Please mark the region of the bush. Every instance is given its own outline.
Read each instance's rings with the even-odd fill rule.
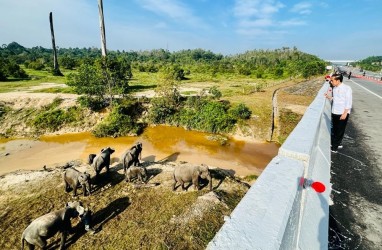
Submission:
[[[98,97],[80,96],[77,100],[78,103],[83,107],[85,107],[90,109],[93,111],[99,111],[103,109],[108,106],[108,104],[105,100]]]
[[[52,103],[43,107],[34,118],[31,122],[31,125],[35,128],[39,130],[46,130],[52,132],[59,130],[63,125],[76,122],[83,120],[83,113],[81,108],[77,106],[70,107],[66,110],[58,108],[61,103],[62,103],[63,99],[59,98],[55,98]]]
[[[47,130],[51,132],[57,131],[63,124],[72,122],[75,118],[71,116],[66,111],[59,109],[55,109],[57,110],[51,110],[44,112],[41,113],[36,116],[32,122],[32,124],[36,129]]]
[[[244,105],[246,104],[241,103],[240,104],[230,109],[229,111],[232,116],[237,119],[248,119],[250,118],[252,113],[249,109],[249,108]]]
[[[215,99],[220,99],[222,96],[221,90],[220,92],[216,86],[214,86],[210,88],[209,92],[213,97]]]
[[[44,69],[45,67],[45,65],[40,61],[32,61],[34,62],[30,62],[27,66],[29,69],[40,70]]]
[[[211,101],[209,102],[205,102],[198,110],[188,108],[184,108],[180,113],[180,121],[182,125],[186,127],[213,133],[230,132],[233,128],[237,120],[227,113],[227,105],[220,102]]]
[[[177,111],[175,104],[174,106],[172,100],[165,97],[160,97],[152,99],[152,106],[149,113],[149,121],[153,123],[160,124],[171,123],[173,120],[174,115],[178,112]]]
[[[96,127],[92,133],[97,137],[103,137],[110,136],[117,137],[122,136],[133,135],[131,134],[137,135],[141,133],[143,129],[143,124],[136,122],[137,116],[142,110],[138,103],[130,102],[122,104],[116,104],[113,108],[112,112],[108,116],[107,118],[98,125]]]

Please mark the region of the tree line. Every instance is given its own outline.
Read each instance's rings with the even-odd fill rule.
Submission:
[[[213,77],[219,74],[227,74],[257,78],[274,79],[301,77],[308,78],[313,75],[321,74],[324,72],[326,63],[316,56],[305,53],[300,51],[296,48],[284,47],[280,49],[270,50],[252,50],[244,53],[232,55],[224,55],[201,49],[191,49],[172,52],[162,49],[157,49],[146,51],[108,51],[108,57],[114,58],[129,63],[133,69],[142,72],[149,72],[154,73],[172,68],[177,71],[173,76],[181,80],[186,79],[188,74],[193,73],[198,73],[207,74]],[[26,48],[15,42],[5,45],[0,48],[0,71],[3,79],[10,77],[17,78],[24,78],[28,76],[21,74],[22,68],[14,69],[17,65],[23,65],[27,68],[38,70],[49,70],[52,68],[53,60],[52,50],[38,46],[30,48]],[[58,48],[58,59],[60,66],[66,69],[77,69],[84,64],[93,65],[101,56],[101,50],[97,48]]]

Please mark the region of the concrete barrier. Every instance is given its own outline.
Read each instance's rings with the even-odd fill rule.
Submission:
[[[272,160],[229,217],[225,218],[225,223],[206,248],[210,250],[235,249],[327,249],[328,245],[329,197],[331,191],[330,176],[330,137],[331,109],[330,103],[325,99],[324,94],[330,86],[325,83],[299,123],[281,147],[277,156]],[[308,185],[317,180],[324,184],[327,189],[321,193],[316,192]]]

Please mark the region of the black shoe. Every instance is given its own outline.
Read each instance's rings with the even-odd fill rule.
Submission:
[[[331,152],[333,153],[337,153],[338,152],[337,148],[335,148],[331,147]]]

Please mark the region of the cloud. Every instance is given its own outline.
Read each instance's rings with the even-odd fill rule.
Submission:
[[[291,12],[297,13],[301,15],[309,15],[312,11],[311,12],[312,4],[308,2],[301,2],[296,4],[292,7]]]
[[[278,12],[278,11],[285,6],[282,3],[271,0],[236,0],[234,8],[234,15],[239,18],[262,18],[269,17],[274,14]]]
[[[191,8],[176,0],[135,0],[141,7],[158,15],[167,17],[176,21],[184,23],[191,26],[199,27],[205,27],[207,26],[198,16],[194,15]]]
[[[305,21],[298,19],[288,19],[290,20],[285,20],[280,22],[279,25],[284,27],[299,26],[303,26],[307,24],[306,21]]]
[[[285,7],[282,3],[272,0],[236,0],[233,12],[235,17],[237,18],[237,28],[236,33],[244,35],[258,35],[269,34],[269,32],[272,28],[276,27],[278,22],[276,21],[275,14]]]

